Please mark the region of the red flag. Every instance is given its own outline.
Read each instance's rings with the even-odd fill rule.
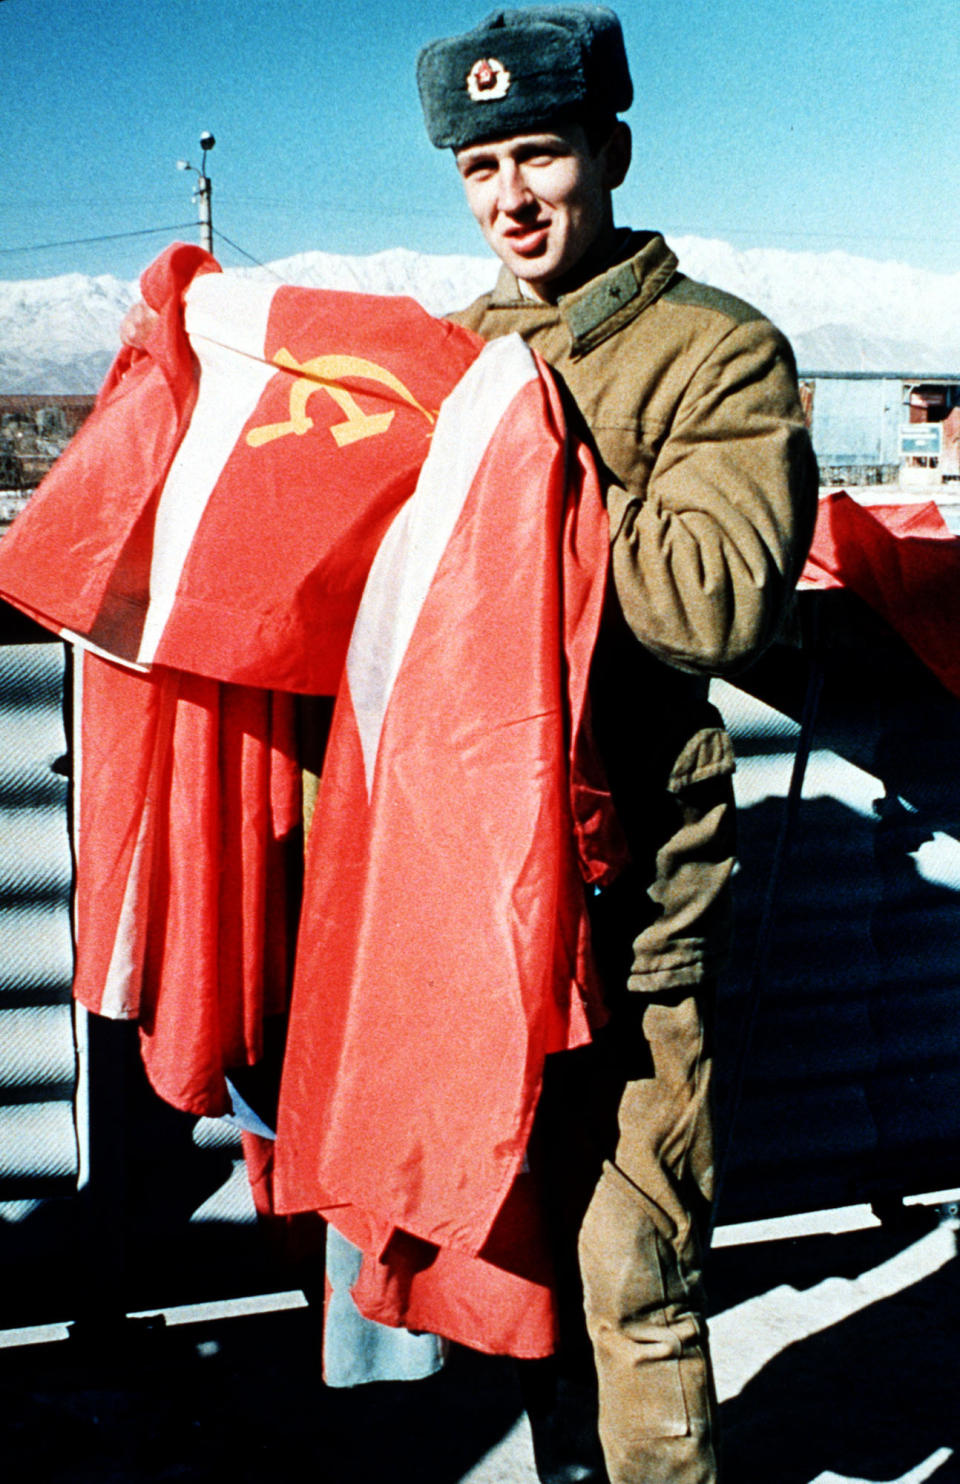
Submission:
[[[187,290],[187,319],[201,372],[193,410],[173,314],[164,319],[155,362],[135,361],[102,402],[108,413],[124,395],[132,423],[160,408],[160,434],[116,448],[123,421],[89,422],[71,460],[51,479],[0,557],[0,585],[17,603],[119,656],[158,667],[146,677],[91,659],[81,794],[81,964],[77,985],[89,1005],[139,1017],[149,1073],[163,1096],[194,1111],[220,1112],[225,1064],[257,1055],[259,1024],[276,1002],[283,943],[270,938],[272,863],[294,829],[288,711],[246,686],[329,691],[347,668],[312,837],[279,1143],[281,1204],[291,1210],[339,1205],[333,1219],[368,1255],[356,1291],[368,1313],[517,1354],[545,1354],[553,1344],[553,1298],[523,1160],[546,1053],[583,1042],[600,1010],[591,971],[582,879],[601,881],[613,869],[609,799],[594,769],[587,733],[587,675],[606,585],[607,523],[590,454],[566,443],[559,396],[544,368],[514,336],[488,346],[400,301],[230,285],[211,273]],[[99,497],[122,468],[128,501]],[[63,559],[62,514],[72,549]]]
[[[960,542],[949,530],[935,503],[862,506],[841,490],[821,499],[812,547],[800,584],[805,588],[847,587],[855,592],[889,623],[947,688],[960,696]]]
[[[144,290],[164,311],[146,357],[123,353],[95,412],[59,460],[0,548],[0,592],[48,625],[94,644],[111,656],[146,665],[156,663],[225,681],[311,693],[334,693],[367,570],[386,526],[415,484],[441,401],[483,345],[472,333],[428,315],[411,300],[264,285],[219,275],[212,258],[181,246],[162,257],[144,280]],[[193,350],[200,372],[194,404]],[[179,329],[182,302],[188,341]]]
[[[139,1021],[144,1062],[153,1087],[172,1105],[197,1115],[217,1116],[230,1109],[224,1072],[261,1059],[264,1021],[287,1009],[300,878],[300,771],[295,747],[293,697],[166,671],[145,676],[87,654],[83,671],[82,742],[78,775],[75,996],[93,1012]]]
[[[353,1240],[364,1232],[368,1254],[379,1256],[395,1228],[469,1259],[481,1252],[520,1174],[546,1053],[586,1041],[596,1005],[585,967],[586,914],[571,809],[571,738],[581,738],[588,665],[603,600],[608,534],[593,465],[567,450],[558,395],[541,365],[515,336],[488,345],[445,403],[415,495],[395,519],[377,552],[354,628],[312,830],[278,1126],[276,1189],[280,1210],[320,1209]],[[456,1335],[456,1299],[450,1292],[428,1326]]]
[[[298,778],[289,705],[243,685],[334,692],[363,583],[383,529],[415,484],[441,400],[483,344],[477,337],[427,315],[410,301],[227,281],[207,254],[181,244],[165,252],[140,280],[144,297],[160,314],[146,352],[121,351],[91,416],[0,547],[0,591],[40,620],[111,657],[156,669],[141,675],[87,656],[79,817],[75,994],[92,1011],[140,1020],[145,1060],[156,1089],[176,1106],[210,1115],[227,1109],[223,1068],[257,1058],[264,1015],[283,1008],[289,983],[288,895],[299,888],[299,874],[280,871],[299,822]]]

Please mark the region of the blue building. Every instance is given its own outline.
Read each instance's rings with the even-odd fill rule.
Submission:
[[[960,373],[945,373],[801,371],[802,388],[824,484],[878,484],[899,483],[933,487],[960,478]]]

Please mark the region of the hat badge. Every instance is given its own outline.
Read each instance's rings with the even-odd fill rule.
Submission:
[[[480,58],[473,65],[467,75],[466,84],[469,95],[474,102],[494,101],[505,96],[510,86],[511,74],[496,58]]]

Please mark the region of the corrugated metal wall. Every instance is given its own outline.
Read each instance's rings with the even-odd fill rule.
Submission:
[[[62,712],[65,651],[56,643],[15,643],[0,647],[0,1202],[21,1201],[73,1189],[78,1171],[78,1151],[72,1111],[76,1064],[70,1001],[72,965],[70,926],[71,859],[67,825],[67,747]]]
[[[152,1093],[142,1076],[135,1027],[81,1016],[75,1033],[71,995],[72,961],[71,915],[72,865],[69,831],[71,685],[67,649],[42,631],[0,603],[0,1262],[17,1280],[5,1283],[0,1300],[0,1328],[94,1314],[99,1320],[135,1308],[222,1296],[285,1284],[283,1268],[271,1269],[258,1233],[237,1135],[217,1121],[194,1119],[166,1107]]]
[[[902,404],[902,384],[900,379],[880,377],[855,377],[827,376],[808,373],[806,378],[815,384],[811,430],[816,454],[823,465],[898,467],[900,462],[899,437],[900,424],[906,419]]]

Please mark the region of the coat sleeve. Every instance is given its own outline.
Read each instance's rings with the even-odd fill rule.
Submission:
[[[722,675],[748,664],[775,636],[803,564],[815,521],[818,482],[816,464],[800,405],[792,353],[786,340],[766,319],[753,319],[730,327],[713,346],[686,385],[671,424],[659,444],[643,491],[611,488],[608,498],[612,535],[612,573],[624,615],[640,642],[662,659],[684,670]]]

